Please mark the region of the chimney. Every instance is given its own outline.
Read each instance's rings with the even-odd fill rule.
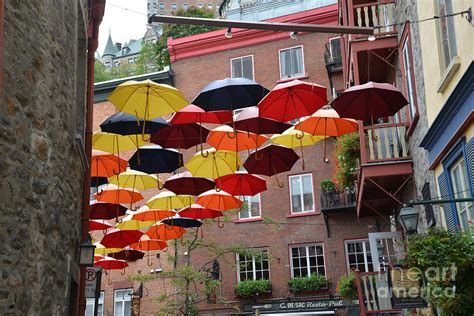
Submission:
[[[119,52],[120,50],[121,52],[122,44],[122,43],[117,42],[116,44],[115,42],[115,46]]]

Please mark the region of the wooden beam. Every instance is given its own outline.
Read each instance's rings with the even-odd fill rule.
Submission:
[[[149,23],[155,22],[162,23],[212,26],[226,28],[252,29],[293,32],[318,33],[351,34],[371,35],[374,33],[374,29],[370,27],[359,27],[330,25],[308,24],[283,23],[279,22],[254,22],[230,20],[201,18],[187,17],[159,15],[152,15],[149,19]]]

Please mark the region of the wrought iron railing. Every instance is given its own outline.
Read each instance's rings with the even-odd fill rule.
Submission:
[[[329,72],[333,72],[342,70],[342,56],[340,52],[336,54],[331,54],[330,46],[330,42],[325,45],[325,51],[324,55],[326,67],[327,68]]]
[[[323,190],[320,197],[321,199],[321,210],[341,209],[355,207],[356,201],[356,197],[355,190],[333,191],[328,192]]]

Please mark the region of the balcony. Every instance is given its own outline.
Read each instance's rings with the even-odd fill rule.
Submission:
[[[332,52],[331,43],[327,43],[325,46],[325,51],[324,55],[326,67],[329,73],[333,73],[335,72],[342,71],[342,56],[340,53],[340,51],[335,53]]]
[[[330,192],[322,191],[320,196],[321,204],[321,208],[322,212],[327,214],[339,211],[342,211],[350,209],[354,209],[356,204],[356,195],[354,190],[345,190],[341,192],[335,191]]]

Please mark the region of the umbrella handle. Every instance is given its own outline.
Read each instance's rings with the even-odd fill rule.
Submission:
[[[160,187],[160,181],[158,178],[157,184],[158,184],[157,188],[159,189],[157,190],[163,190],[164,189],[164,185],[163,183]]]
[[[130,207],[130,210],[135,211],[136,211],[140,208],[137,206],[133,206],[135,207]]]
[[[108,272],[107,284],[110,285],[114,284],[113,283],[112,281],[111,283],[111,277],[110,279],[111,272]]]
[[[167,230],[171,230],[169,231],[173,230],[173,220],[171,220],[171,225],[165,224],[167,226],[165,226]]]
[[[166,247],[162,249],[162,252],[168,252],[168,247]]]
[[[219,228],[223,228],[224,226],[224,221],[221,226],[220,222],[221,224],[220,219],[220,217],[218,217],[218,221],[217,224]]]
[[[237,137],[237,133],[234,129],[234,132],[230,133],[232,132],[227,132],[227,137],[231,139],[235,139]]]
[[[103,189],[101,189],[97,191],[96,194],[98,195],[102,195],[103,193]]]
[[[125,275],[125,267],[124,267],[121,273],[121,275]]]
[[[302,131],[301,130],[301,134],[297,133],[296,133],[295,137],[300,140],[304,138],[305,135],[303,134],[306,132]]]
[[[254,154],[255,159],[259,161],[263,159],[263,153],[260,157],[259,155],[259,151],[257,149]]]
[[[200,229],[201,235],[201,239],[205,238],[204,237],[203,228],[201,225]]]
[[[149,134],[142,134],[141,137],[144,142],[149,142],[151,138],[152,137],[147,135]]]
[[[154,263],[150,261],[150,255],[148,250],[147,260],[147,264],[148,266],[152,266],[153,264]]]
[[[278,187],[283,188],[284,186],[284,185],[280,183],[277,175],[275,175],[276,180]]]
[[[205,153],[207,154],[203,154],[203,150],[202,143],[201,144],[201,152],[200,153],[203,158],[207,158],[208,157],[210,153],[208,152]]]
[[[114,168],[113,171],[113,172],[115,175],[119,175],[120,173],[120,169],[118,173]]]
[[[181,246],[184,246],[182,247],[186,246],[186,242],[184,241],[182,237],[180,238],[180,242]]]

